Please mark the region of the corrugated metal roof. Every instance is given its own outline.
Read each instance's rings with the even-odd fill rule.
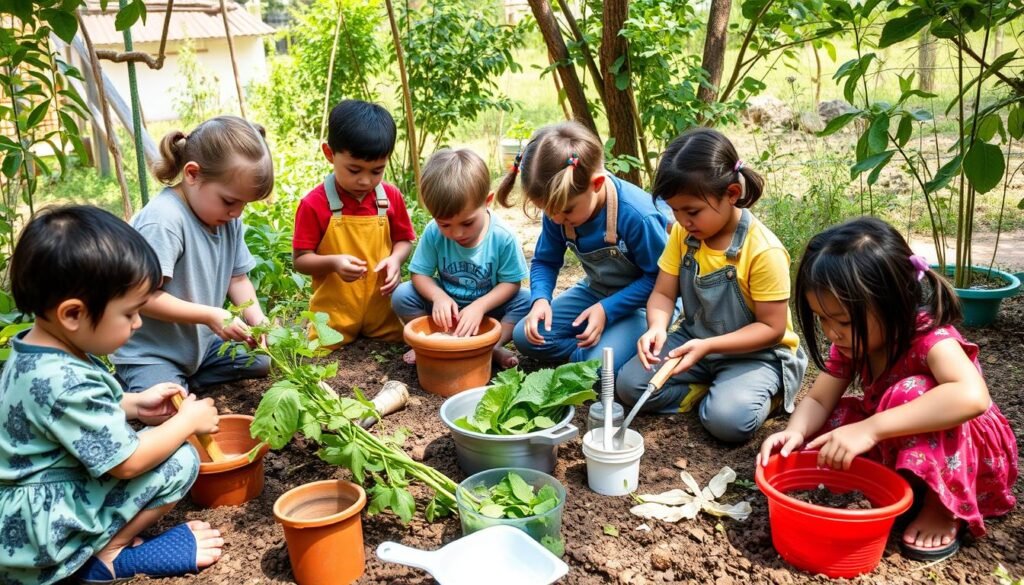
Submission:
[[[174,3],[167,40],[224,38],[225,34],[219,2],[199,0]],[[105,12],[101,11],[99,2],[88,1],[82,15],[82,19],[90,34],[94,43],[98,45],[123,45],[123,33],[115,29],[115,18],[117,11],[117,2],[109,1]],[[228,1],[226,5],[228,10],[228,21],[232,36],[272,35],[275,30],[234,2]],[[139,19],[131,28],[133,42],[160,42],[167,3],[154,3],[146,2],[147,16],[145,24]]]

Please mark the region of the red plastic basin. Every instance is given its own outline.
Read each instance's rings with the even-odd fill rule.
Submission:
[[[771,534],[774,547],[784,560],[802,570],[824,574],[832,578],[851,577],[872,571],[879,563],[895,518],[910,507],[914,496],[909,485],[897,472],[862,457],[856,457],[848,471],[817,467],[817,451],[801,451],[784,458],[776,454],[769,459],[767,466],[757,466],[754,479],[761,491],[767,496]],[[834,492],[841,493],[859,489],[875,507],[868,510],[848,510],[813,505],[788,496],[784,492],[816,488],[821,483]]]

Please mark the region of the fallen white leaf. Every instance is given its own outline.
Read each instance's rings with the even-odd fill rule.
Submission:
[[[642,503],[631,508],[630,513],[645,518],[653,518],[669,522],[676,522],[682,519],[694,519],[701,510],[718,517],[728,517],[740,521],[746,520],[752,512],[749,502],[740,502],[736,504],[725,504],[715,501],[726,492],[728,485],[736,480],[735,471],[725,465],[703,490],[694,478],[685,470],[679,476],[689,491],[677,488],[658,494],[646,494],[638,496],[638,500]]]

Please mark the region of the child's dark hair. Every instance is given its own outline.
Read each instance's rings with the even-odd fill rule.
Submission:
[[[332,109],[329,116],[327,142],[334,154],[346,151],[353,157],[360,160],[373,161],[388,157],[392,154],[396,140],[397,130],[393,117],[385,108],[377,104],[359,100],[348,99],[340,102]]]
[[[185,165],[192,160],[199,165],[199,175],[205,181],[228,183],[237,172],[245,172],[257,190],[257,199],[264,199],[271,193],[274,183],[273,162],[266,141],[263,127],[235,116],[219,116],[201,123],[188,135],[178,129],[169,133],[160,141],[161,159],[150,166],[154,176],[163,183],[169,185],[175,184]],[[250,166],[239,165],[239,159],[250,164]]]
[[[887,354],[885,369],[892,367],[909,349],[919,326],[917,318],[920,311],[929,312],[933,328],[957,322],[961,316],[960,307],[954,292],[946,280],[932,270],[920,270],[910,259],[914,253],[897,230],[882,220],[870,217],[860,217],[832,227],[815,236],[809,241],[799,267],[795,289],[798,320],[807,342],[810,355],[819,369],[826,371],[816,320],[807,296],[831,293],[848,313],[851,331],[852,375],[859,377],[867,363],[868,319],[873,315],[881,329]]]
[[[667,200],[678,195],[696,196],[707,202],[712,198],[719,200],[724,197],[729,186],[738,182],[741,188],[741,195],[735,206],[741,208],[749,208],[761,197],[764,183],[762,177],[743,163],[732,143],[720,132],[706,128],[695,128],[682,134],[671,143],[663,154],[656,173],[652,193],[655,197]]]
[[[571,121],[543,127],[537,130],[518,156],[511,170],[501,182],[496,192],[496,200],[505,207],[511,207],[511,195],[517,175],[521,177],[521,184],[526,197],[523,204],[530,203],[552,215],[563,210],[570,199],[586,191],[593,176],[604,168],[604,149],[598,137],[580,123]]]
[[[22,231],[11,258],[11,274],[12,294],[19,311],[45,320],[45,313],[68,299],[76,298],[83,302],[94,327],[99,323],[109,302],[144,284],[151,293],[162,284],[162,273],[157,255],[145,239],[128,224],[105,210],[89,206],[74,205],[46,208],[38,212]]]

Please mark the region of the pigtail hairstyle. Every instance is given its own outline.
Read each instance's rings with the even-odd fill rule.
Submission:
[[[565,209],[569,200],[587,190],[592,177],[603,169],[604,163],[603,147],[598,138],[582,124],[572,121],[548,126],[538,129],[527,143],[512,170],[503,178],[496,192],[496,198],[501,205],[509,208],[512,204],[510,200],[517,176],[521,178],[521,187],[526,196],[523,202],[524,208],[529,203],[552,215]]]
[[[272,160],[265,138],[266,133],[263,127],[235,116],[219,116],[203,122],[188,135],[177,129],[164,136],[159,145],[161,159],[151,164],[151,170],[156,178],[164,184],[175,186],[186,164],[191,161],[197,163],[201,180],[225,183],[230,181],[238,171],[247,173],[260,199],[267,197],[273,189],[274,175]]]
[[[763,178],[741,160],[732,143],[720,132],[706,128],[695,128],[686,132],[674,140],[663,154],[657,170],[652,192],[656,198],[669,199],[681,194],[696,196],[707,202],[712,198],[719,200],[725,196],[727,188],[734,183],[740,183],[741,195],[735,206],[741,208],[750,208],[762,196],[764,183]]]
[[[959,305],[951,288],[941,277],[930,270],[922,270],[912,261],[913,251],[896,229],[878,218],[862,217],[835,226],[815,236],[809,241],[799,267],[795,288],[798,321],[807,341],[809,353],[816,366],[823,371],[828,371],[822,349],[821,331],[808,300],[808,295],[832,294],[849,314],[851,334],[851,374],[855,380],[864,372],[867,365],[868,322],[873,316],[881,332],[886,355],[885,371],[891,368],[908,350],[922,323],[918,323],[918,313],[925,310],[930,316],[929,328],[951,324],[960,318]],[[923,285],[926,277],[929,290]]]

